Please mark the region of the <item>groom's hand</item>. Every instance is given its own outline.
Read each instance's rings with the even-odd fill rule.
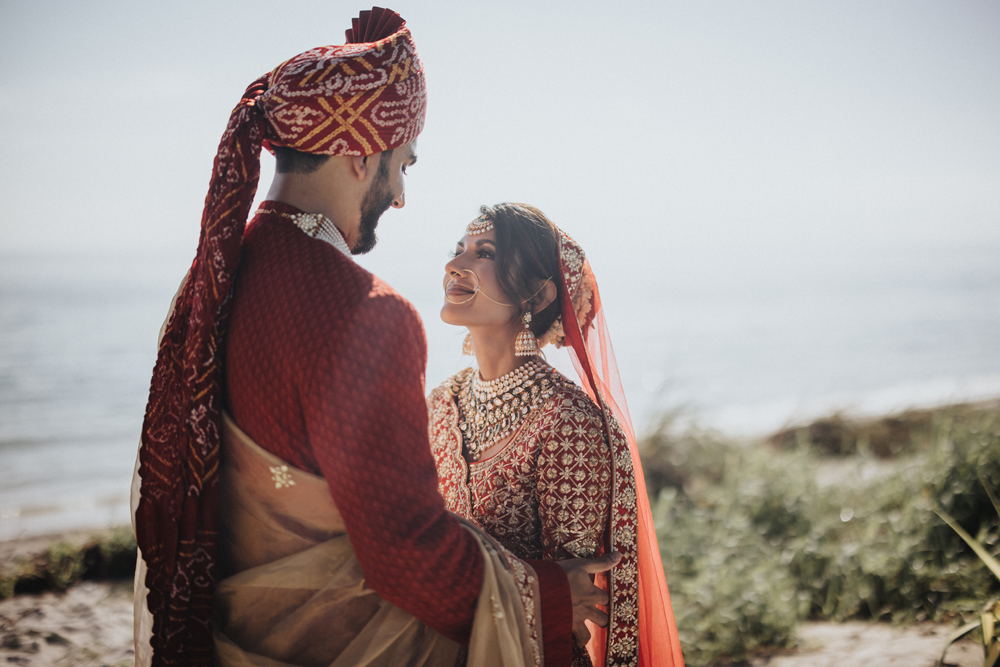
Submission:
[[[590,632],[585,623],[587,619],[599,627],[607,627],[610,619],[606,613],[597,608],[597,605],[609,605],[609,593],[593,585],[593,574],[608,571],[618,564],[623,555],[615,551],[599,558],[585,559],[580,558],[558,561],[559,565],[563,568],[569,582],[573,607],[573,633],[578,645],[583,646],[590,640]]]

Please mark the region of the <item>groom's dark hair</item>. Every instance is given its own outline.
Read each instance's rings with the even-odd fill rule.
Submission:
[[[329,155],[309,153],[282,146],[272,146],[276,162],[275,169],[277,173],[312,173],[319,169],[329,159]],[[389,159],[394,149],[385,150],[380,163],[380,170],[384,169],[387,173]]]
[[[272,146],[276,162],[275,169],[277,173],[311,173],[316,171],[329,159],[329,155],[307,153],[283,146]]]

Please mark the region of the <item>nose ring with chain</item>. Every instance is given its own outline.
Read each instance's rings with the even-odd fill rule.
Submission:
[[[457,269],[458,272],[463,273],[467,272],[475,276],[477,283],[473,290],[473,295],[464,301],[454,301],[449,298],[447,292],[447,287],[445,293],[445,300],[455,305],[461,305],[471,302],[477,295],[481,294],[490,301],[498,305],[508,307],[515,307],[514,304],[508,304],[502,303],[493,299],[481,289],[479,276],[474,271],[466,269]],[[530,301],[542,291],[546,284],[551,278],[547,278],[542,283],[538,290],[530,297],[521,302],[526,303]]]

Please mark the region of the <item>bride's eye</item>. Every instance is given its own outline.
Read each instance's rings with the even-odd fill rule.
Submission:
[[[483,259],[493,259],[494,255],[493,255],[492,251],[485,249],[480,249],[477,254],[477,257]]]
[[[462,254],[463,250],[462,248],[458,248],[448,253],[450,257],[455,258]]]

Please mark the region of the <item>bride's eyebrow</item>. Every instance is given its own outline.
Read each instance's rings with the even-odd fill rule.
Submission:
[[[489,244],[495,247],[495,242],[492,240],[488,239],[485,239],[477,241],[477,247],[480,247],[486,244]]]

